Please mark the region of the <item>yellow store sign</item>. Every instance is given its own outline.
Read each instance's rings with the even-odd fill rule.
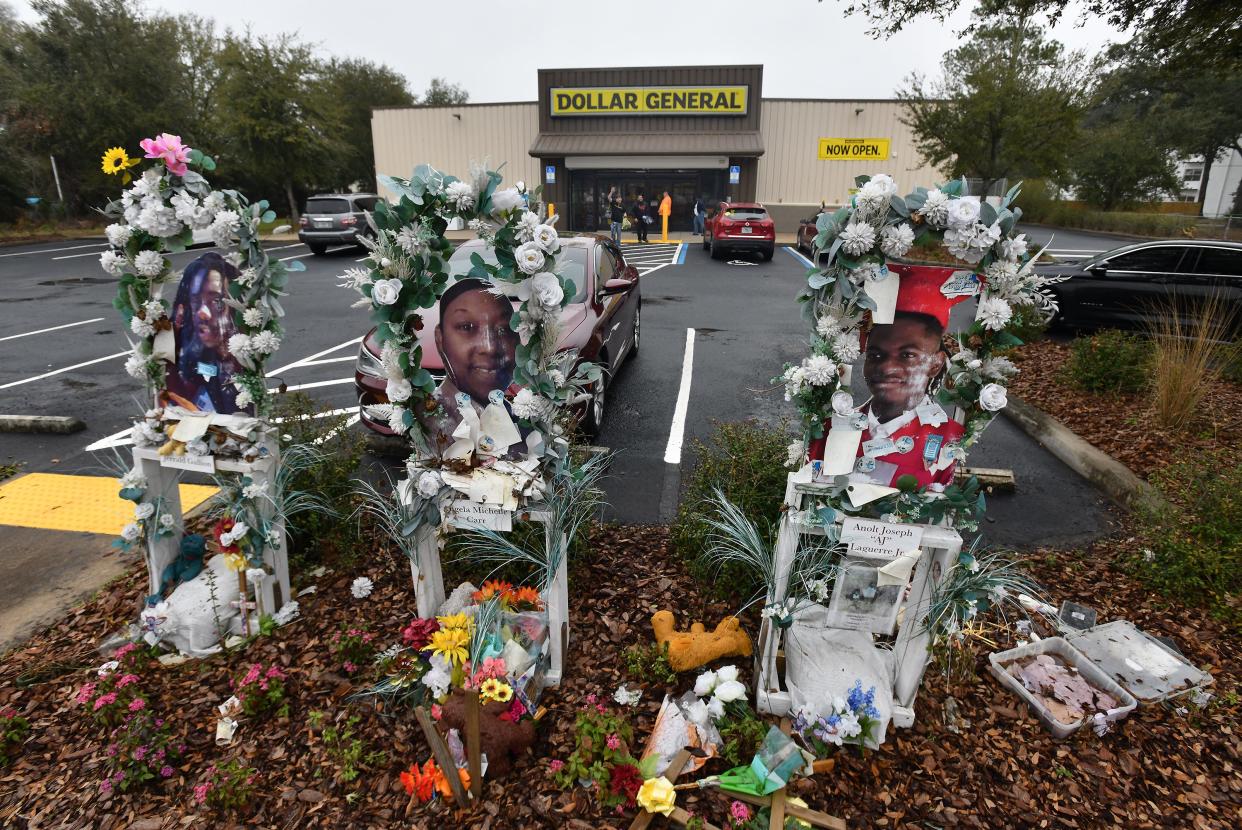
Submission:
[[[551,116],[700,115],[746,115],[748,103],[748,86],[723,86],[701,87],[674,86],[670,87],[626,87],[550,88]]]
[[[818,146],[818,159],[823,160],[844,160],[867,161],[888,160],[890,153],[890,138],[820,138]]]

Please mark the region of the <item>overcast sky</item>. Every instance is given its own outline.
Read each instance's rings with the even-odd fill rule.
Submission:
[[[969,20],[969,0],[947,25],[923,18],[887,41],[867,37],[865,19],[843,16],[839,0],[656,0],[648,2],[594,2],[590,0],[546,0],[542,2],[479,0],[412,0],[402,3],[355,0],[303,0],[277,3],[252,0],[161,0],[146,7],[172,13],[193,12],[214,17],[219,25],[239,29],[249,25],[257,35],[294,31],[328,55],[365,57],[386,64],[405,75],[413,92],[421,93],[434,75],[465,86],[474,102],[524,101],[537,99],[537,68],[709,64],[764,64],[764,97],[844,98],[888,98],[913,69],[934,75],[942,55],[954,45],[953,34]],[[1097,52],[1106,42],[1123,39],[1101,20],[1082,21],[1073,7],[1053,33],[1070,48]],[[20,19],[37,19],[25,0],[13,2]]]

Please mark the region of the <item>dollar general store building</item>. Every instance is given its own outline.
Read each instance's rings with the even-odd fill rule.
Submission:
[[[710,201],[728,198],[763,202],[782,232],[795,230],[799,219],[815,213],[821,203],[842,204],[860,173],[886,172],[904,189],[931,184],[940,177],[919,159],[910,129],[901,122],[902,106],[893,100],[763,99],[761,65],[567,69],[538,70],[538,102],[376,109],[372,120],[377,174],[408,176],[417,164],[426,162],[446,172],[464,175],[474,159],[500,166],[507,182],[543,183],[545,200],[556,204],[562,230],[589,231],[607,229],[606,196],[617,187],[628,206],[642,193],[650,200],[668,190],[673,199],[672,230],[691,230],[691,207],[696,195]]]

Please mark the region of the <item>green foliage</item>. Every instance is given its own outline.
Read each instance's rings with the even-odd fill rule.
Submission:
[[[153,715],[149,708],[144,708],[126,716],[125,720],[111,733],[105,753],[105,759],[100,787],[102,792],[108,793],[166,779],[173,776],[178,757],[185,746],[174,742],[169,722]]]
[[[627,798],[610,792],[614,767],[635,766],[636,762],[629,750],[629,744],[633,739],[633,728],[625,718],[596,701],[593,695],[588,697],[575,722],[574,750],[568,758],[554,770],[554,779],[560,787],[567,789],[577,785],[581,779],[595,782],[597,799],[606,806],[623,803]]]
[[[285,674],[273,663],[265,669],[261,663],[253,663],[244,675],[234,680],[234,693],[240,701],[243,713],[249,718],[255,719],[275,714],[280,717],[288,717],[289,705],[284,684]]]
[[[336,156],[321,159],[328,167],[313,179],[333,190],[343,190],[359,182],[365,191],[374,187],[375,161],[371,124],[372,109],[376,107],[413,106],[416,99],[408,90],[405,78],[387,66],[356,58],[341,59],[331,58],[321,66],[318,92],[326,98],[325,108],[338,126],[337,131],[342,146]]]
[[[1242,468],[1225,456],[1210,453],[1202,456],[1193,456],[1154,474],[1153,482],[1174,506],[1145,512],[1140,515],[1142,526],[1141,541],[1128,559],[1130,569],[1161,593],[1189,605],[1209,607],[1215,615],[1235,622],[1242,621],[1238,598],[1242,585]]]
[[[357,503],[352,481],[366,449],[366,439],[360,430],[347,428],[348,415],[320,417],[325,409],[303,393],[290,393],[277,398],[274,415],[283,420],[280,427],[283,434],[290,435],[292,444],[318,445],[324,452],[316,463],[298,472],[288,484],[289,489],[318,494],[333,511],[312,511],[300,514],[295,525],[289,528],[289,554],[291,570],[296,572],[318,563],[349,565],[361,545],[361,535],[357,521],[353,517]]]
[[[668,658],[669,649],[667,643],[653,643],[647,644],[636,644],[627,649],[624,654],[627,675],[636,681],[664,685],[671,685],[677,682],[677,674],[670,665]]]
[[[374,642],[376,635],[367,630],[367,625],[361,621],[357,623],[344,623],[339,630],[335,632],[329,642],[334,657],[346,674],[352,675],[369,666],[377,650]]]
[[[12,757],[17,754],[30,732],[29,720],[19,715],[15,710],[7,708],[0,711],[0,768],[4,768],[9,764]]]
[[[464,104],[469,101],[469,94],[462,86],[449,83],[446,79],[439,77],[433,77],[420,103],[425,106],[440,106]]]
[[[769,725],[758,717],[751,708],[738,700],[726,705],[726,716],[716,724],[722,740],[719,750],[720,757],[724,759],[730,767],[749,764],[758,750],[769,730]]]
[[[1165,147],[1151,140],[1152,130],[1131,114],[1123,120],[1107,121],[1086,129],[1072,155],[1073,178],[1078,196],[1089,205],[1106,211],[1131,207],[1139,203],[1155,201],[1165,194],[1174,192],[1180,187],[1172,157]]]
[[[1141,391],[1149,385],[1152,354],[1152,346],[1149,340],[1139,335],[1115,330],[1105,330],[1091,336],[1078,338],[1071,344],[1071,356],[1064,369],[1067,378],[1075,385],[1084,390],[1096,392],[1118,392],[1133,393]]]
[[[717,423],[715,431],[707,444],[696,440],[692,447],[693,467],[685,482],[678,514],[671,530],[672,544],[677,553],[688,562],[694,575],[705,583],[708,579],[707,570],[699,560],[711,529],[704,507],[718,490],[749,519],[757,524],[775,525],[779,520],[788,471],[784,466],[790,437],[783,426],[772,428],[755,421]],[[721,594],[749,596],[760,586],[754,574],[742,565],[728,565],[712,585]]]
[[[356,728],[360,718],[356,715],[351,715],[345,719],[343,724],[335,724],[322,728],[321,741],[330,761],[336,768],[335,778],[343,783],[350,783],[357,779],[363,770],[381,765],[386,761],[386,755],[383,751],[370,751],[364,741],[356,735]],[[323,712],[310,712],[312,730],[322,723],[325,717]],[[323,768],[316,768],[316,777],[323,776]]]
[[[253,783],[257,774],[256,770],[245,766],[239,761],[234,759],[219,765],[214,765],[208,769],[205,781],[195,789],[195,800],[223,812],[230,812],[242,809],[249,803],[254,793]]]

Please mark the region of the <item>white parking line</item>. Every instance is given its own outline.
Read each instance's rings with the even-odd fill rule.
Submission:
[[[297,368],[308,365],[313,365],[313,361],[318,360],[324,356],[340,349],[361,343],[362,337],[360,336],[320,351],[305,358],[300,359],[275,369],[267,370],[266,373],[269,377],[275,375]]]
[[[356,355],[349,355],[340,357],[326,358],[319,360],[308,360],[300,363],[298,367],[308,367],[343,362],[353,362],[357,360]]]
[[[0,390],[22,385],[40,380],[87,366],[130,355],[131,351],[124,351],[115,354],[95,359],[52,371],[39,375],[33,377],[7,383],[0,386]]]
[[[637,268],[639,272],[640,277],[645,277],[655,272],[672,264],[667,262],[645,270],[641,267]]]
[[[815,267],[811,260],[806,257],[798,251],[789,246],[783,246],[784,250],[792,255],[808,267]]]
[[[12,253],[0,254],[0,258],[39,254],[53,253],[71,250],[77,250],[90,247],[105,247],[109,244],[103,241],[99,243],[92,243],[88,245],[81,245],[50,249],[44,249]]]
[[[687,332],[680,385],[664,459],[665,463],[680,464],[689,395],[691,386],[695,335],[695,329],[688,327]]]
[[[6,341],[39,334],[78,326],[102,321],[106,318],[93,318],[88,320],[56,326],[4,337],[0,337],[0,342]]]

